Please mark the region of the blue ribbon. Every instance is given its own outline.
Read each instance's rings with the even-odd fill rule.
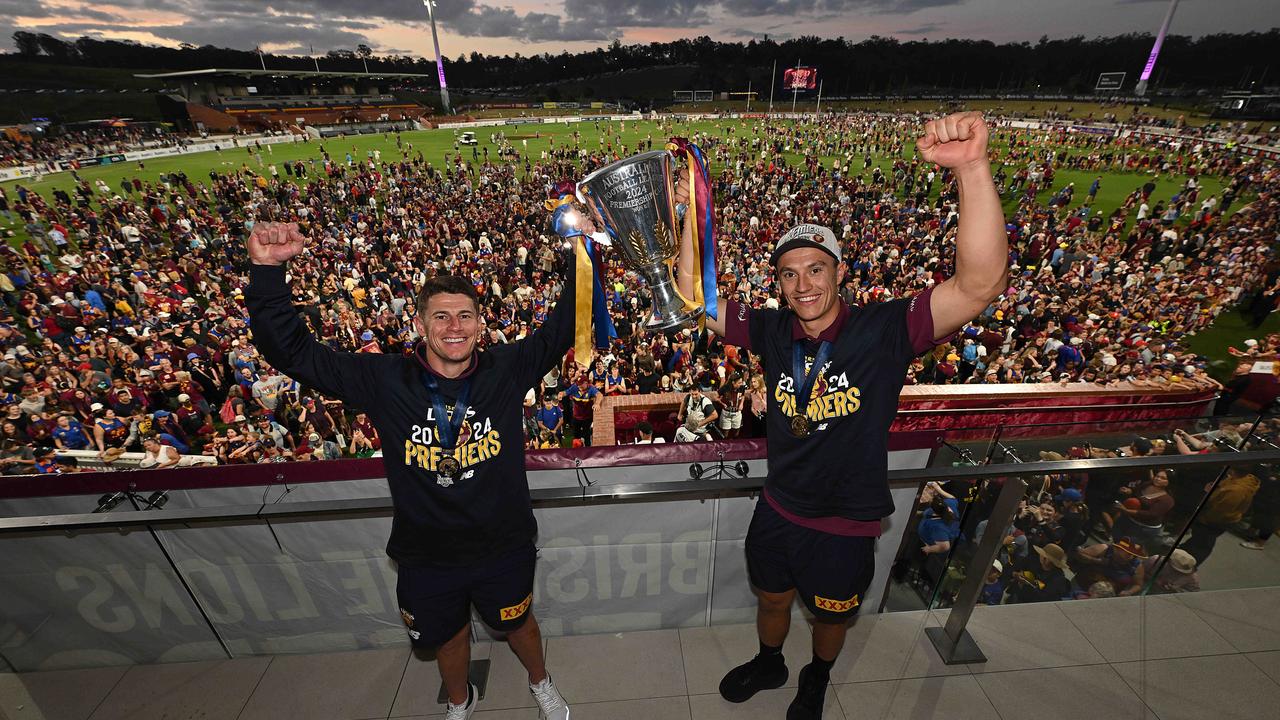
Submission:
[[[470,379],[464,381],[456,399],[452,415],[448,415],[436,378],[430,371],[426,371],[424,381],[433,406],[438,439],[441,447],[449,455],[454,450],[468,409],[469,393],[471,385]]]
[[[718,295],[717,288],[715,228],[711,181],[709,174],[707,161],[702,151],[696,144],[690,143],[689,147],[696,161],[698,170],[707,189],[706,197],[700,198],[697,207],[699,216],[696,221],[700,224],[699,238],[702,244],[702,258],[703,290],[706,316],[712,319],[718,319]]]
[[[804,364],[805,352],[803,340],[794,340],[793,345],[793,382],[797,384],[795,415],[804,416],[815,383],[830,356],[832,343],[824,340],[820,344],[813,362],[808,373],[804,373]]]
[[[593,272],[593,301],[592,305],[593,325],[597,348],[607,348],[612,340],[618,337],[616,329],[609,314],[601,274],[601,267],[595,247],[589,236],[583,235],[583,241],[592,264]]]
[[[619,336],[608,312],[604,289],[601,278],[601,265],[595,245],[590,236],[583,232],[577,224],[568,222],[567,216],[573,207],[570,203],[557,207],[552,216],[552,225],[555,232],[565,239],[581,238],[591,262],[593,271],[593,289],[592,316],[596,347],[607,348],[611,340]]]

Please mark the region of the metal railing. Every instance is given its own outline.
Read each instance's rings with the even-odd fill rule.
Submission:
[[[146,530],[228,657],[234,655],[196,593],[158,533],[159,529],[242,525],[278,521],[323,520],[390,516],[394,508],[390,497],[312,500],[176,509],[157,508],[130,494],[134,512],[108,512],[0,518],[0,538],[19,538],[109,530]],[[1009,526],[1028,485],[1026,478],[1045,475],[1197,468],[1222,468],[1231,465],[1280,463],[1280,449],[1260,452],[1225,452],[1202,455],[1093,459],[961,467],[944,467],[890,471],[888,477],[891,488],[916,490],[916,497],[926,482],[1002,480],[1001,490],[967,567],[988,569],[1000,548],[999,538]],[[596,507],[622,504],[697,501],[754,496],[763,489],[763,477],[539,488],[530,491],[534,508]],[[928,630],[941,657],[947,662],[981,662],[984,658],[964,627],[977,602],[984,573],[966,572],[945,627]]]

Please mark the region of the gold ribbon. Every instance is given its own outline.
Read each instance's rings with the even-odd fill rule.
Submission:
[[[575,247],[575,330],[574,339],[575,361],[585,370],[591,361],[594,350],[592,338],[593,267],[582,236],[575,236],[573,240]]]
[[[688,199],[684,221],[692,223],[692,248],[694,283],[692,300],[684,298],[677,288],[675,293],[681,296],[686,302],[700,308],[705,308],[705,298],[702,273],[703,262],[697,204],[696,181],[697,163],[693,155],[674,143],[668,143],[666,149],[674,153],[684,151],[688,174]],[[705,331],[706,312],[699,316],[699,331]],[[682,229],[677,228],[677,232],[683,237]]]
[[[594,345],[592,339],[592,315],[594,270],[585,245],[585,237],[575,236],[569,239],[574,245],[575,256],[573,281],[575,285],[574,349],[575,361],[584,368],[588,366],[594,353]],[[575,198],[571,195],[566,194],[557,199],[550,198],[544,201],[544,206],[547,211],[553,213],[560,208],[573,202]]]

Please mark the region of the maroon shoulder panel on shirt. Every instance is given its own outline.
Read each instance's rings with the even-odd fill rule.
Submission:
[[[749,305],[732,300],[726,300],[725,333],[724,342],[747,350],[751,350],[751,344],[748,320],[751,310]]]
[[[908,335],[914,355],[918,355],[930,349],[947,341],[950,337],[939,340],[935,339],[933,318],[931,311],[931,297],[936,286],[931,286],[915,296],[911,299],[907,314],[907,323]]]

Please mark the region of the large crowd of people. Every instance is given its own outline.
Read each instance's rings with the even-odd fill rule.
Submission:
[[[256,353],[246,317],[244,236],[257,221],[297,221],[312,244],[291,267],[296,306],[325,345],[354,352],[405,353],[417,339],[411,324],[416,289],[431,275],[450,273],[469,278],[482,299],[485,344],[513,342],[540,324],[559,293],[565,244],[551,233],[542,203],[555,184],[688,131],[665,119],[645,139],[624,141],[624,124],[601,122],[599,141],[557,138],[542,150],[494,136],[493,143],[429,158],[400,136],[386,136],[398,151],[360,153],[336,139],[310,142],[311,158],[285,162],[248,154],[239,168],[192,178],[178,171],[153,179],[131,176],[111,188],[81,180],[72,192],[37,193],[20,184],[0,189],[0,216],[25,230],[30,239],[1,248],[0,377],[7,415],[0,431],[0,461],[6,473],[69,471],[60,449],[89,450],[108,460],[153,438],[171,450],[149,451],[154,464],[179,464],[191,454],[233,464],[364,456],[380,451],[380,437],[365,417],[277,372]],[[1273,309],[1278,291],[1272,251],[1280,208],[1277,167],[1210,143],[1181,144],[1000,126],[994,134],[992,161],[999,192],[1008,202],[1011,280],[1007,294],[948,344],[911,365],[908,383],[1133,383],[1157,388],[1208,384],[1206,359],[1187,350],[1186,339],[1241,301]],[[849,114],[798,123],[728,120],[693,138],[709,152],[715,176],[720,271],[737,299],[764,307],[778,304],[765,258],[782,231],[801,219],[830,226],[846,249],[845,301],[860,304],[913,295],[947,276],[953,261],[958,192],[950,175],[909,156],[917,116]],[[530,448],[589,442],[592,413],[601,395],[715,390],[714,416],[698,407],[682,439],[701,439],[708,424],[730,436],[759,434],[764,391],[751,354],[691,332],[653,334],[642,329],[646,295],[615,257],[607,269],[606,294],[619,338],[589,362],[569,356],[528,393],[526,426]],[[1094,209],[1097,187],[1077,188],[1054,180],[1062,169],[1140,172],[1119,208]],[[1213,177],[1224,190],[1209,194],[1200,185]],[[1274,341],[1247,352],[1274,351]]]
[[[99,125],[77,129],[58,129],[47,134],[43,131],[24,132],[15,130],[0,133],[0,167],[35,166],[42,171],[58,171],[60,162],[73,162],[148,148],[163,147],[182,147],[192,140],[187,135],[170,131],[158,123],[131,124],[118,121],[105,121]]]
[[[1239,463],[1225,467],[1157,468],[1102,472],[1056,473],[1035,477],[1011,524],[1003,530],[1003,543],[984,581],[980,601],[993,605],[1135,595],[1148,590],[1158,593],[1194,592],[1200,589],[1198,570],[1207,562],[1225,532],[1239,535],[1230,541],[1250,550],[1261,550],[1280,525],[1280,477],[1269,464]],[[953,548],[983,535],[1002,481],[980,485],[959,477],[944,484],[929,483],[919,498],[915,542],[909,543],[894,569],[898,580],[917,587],[926,598],[935,585],[942,587],[941,602],[952,601],[960,575],[948,575],[948,568],[966,565],[965,552],[953,557]],[[1082,443],[1056,451],[1040,451],[1039,460],[1129,457],[1144,458],[1275,449],[1280,433],[1280,421],[1270,417],[1259,422],[1224,419],[1154,437],[1137,436],[1123,445],[1107,448]]]

